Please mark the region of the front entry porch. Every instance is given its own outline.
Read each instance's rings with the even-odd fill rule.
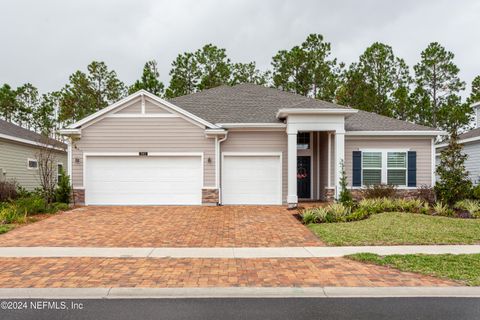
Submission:
[[[334,152],[335,148],[336,138],[335,132],[327,131],[302,131],[297,133],[296,138],[296,189],[297,203],[301,202],[305,203],[309,202],[330,201],[334,198],[336,173],[335,169],[335,162],[336,156]],[[289,207],[295,207],[296,203],[289,202]],[[290,190],[289,188],[289,195],[291,195]]]
[[[290,208],[297,207],[299,200],[319,200],[326,201],[335,199],[340,188],[341,165],[344,161],[345,154],[345,115],[356,112],[350,109],[321,110],[289,109],[279,112],[278,117],[286,119],[288,140],[288,161],[287,176],[288,180],[287,203]]]

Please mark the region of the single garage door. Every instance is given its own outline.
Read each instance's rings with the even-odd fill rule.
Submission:
[[[282,204],[282,166],[281,155],[233,155],[223,154],[222,177],[222,204]]]
[[[196,205],[201,204],[201,191],[203,182],[201,156],[148,156],[144,157],[136,156],[86,156],[86,169],[85,202],[91,205]]]

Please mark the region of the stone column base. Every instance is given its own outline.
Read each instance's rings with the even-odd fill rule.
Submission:
[[[214,188],[205,188],[203,189],[202,190],[202,205],[207,205],[213,206],[218,205],[219,201],[219,190]]]
[[[335,199],[335,188],[325,188],[324,193],[324,197],[325,201],[329,202],[333,202]]]
[[[85,190],[83,189],[75,189],[74,187],[73,192],[73,201],[75,205],[84,205],[85,203]]]

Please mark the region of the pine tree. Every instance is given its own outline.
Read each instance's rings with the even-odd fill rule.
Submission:
[[[346,206],[351,206],[353,203],[353,198],[351,193],[349,189],[348,190],[348,185],[347,176],[345,170],[344,161],[342,160],[340,164],[341,175],[340,178],[340,191],[339,195],[338,202],[341,203]]]
[[[140,80],[137,80],[129,89],[129,94],[131,94],[142,89],[143,89],[160,97],[163,97],[164,93],[164,84],[159,80],[160,74],[158,70],[157,63],[154,59],[146,62],[144,66],[142,75]]]

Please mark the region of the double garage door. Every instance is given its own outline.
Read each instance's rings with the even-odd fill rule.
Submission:
[[[87,156],[85,163],[85,202],[89,205],[200,205],[202,201],[203,172],[202,157],[198,156]],[[231,154],[225,153],[222,158],[222,204],[282,204],[282,163],[280,154],[267,155]]]

